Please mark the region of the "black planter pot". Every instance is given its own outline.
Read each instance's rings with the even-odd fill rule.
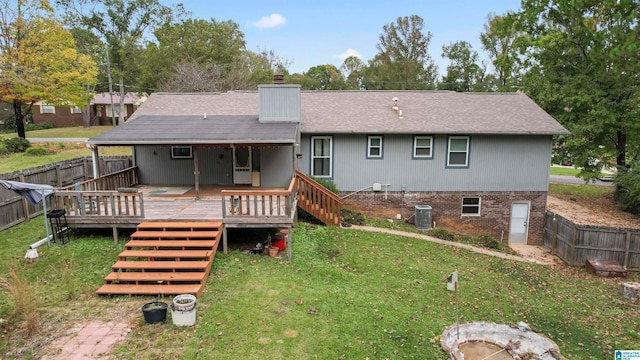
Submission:
[[[145,304],[142,306],[142,310],[145,321],[150,324],[160,323],[164,323],[166,319],[168,304],[164,302],[158,301],[154,301]]]

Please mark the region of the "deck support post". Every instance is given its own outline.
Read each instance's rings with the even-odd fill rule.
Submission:
[[[118,229],[117,227],[113,227],[112,230],[114,242],[114,244],[118,244]]]
[[[228,254],[228,250],[227,235],[227,230],[226,226],[223,226],[223,239],[222,237],[223,243],[223,252],[224,254]]]
[[[292,231],[293,229],[290,225],[287,229],[286,244],[287,253],[287,257],[289,262],[292,262]]]

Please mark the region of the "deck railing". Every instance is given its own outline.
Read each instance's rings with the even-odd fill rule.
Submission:
[[[295,185],[295,178],[292,178],[290,185],[287,189],[277,190],[269,190],[265,189],[257,190],[222,190],[221,193],[223,217],[231,216],[246,217],[284,217],[291,218],[295,210],[296,194],[294,191]]]
[[[80,216],[85,217],[135,217],[144,218],[144,206],[142,193],[131,187],[138,184],[136,167],[131,167],[114,173],[68,186],[54,192],[56,208],[65,209],[68,217]]]
[[[126,169],[96,178],[64,187],[62,190],[81,191],[102,191],[117,190],[120,188],[127,188],[138,184],[137,171],[137,165]]]
[[[144,218],[144,206],[142,193],[138,191],[127,192],[115,191],[56,191],[54,193],[56,208],[61,209],[65,209],[68,217],[80,216],[83,217],[135,217]]]
[[[330,191],[310,177],[296,169],[295,173],[296,185],[296,192],[298,195],[298,206],[319,220],[328,225],[337,226],[340,224],[340,214],[342,202],[339,196]]]

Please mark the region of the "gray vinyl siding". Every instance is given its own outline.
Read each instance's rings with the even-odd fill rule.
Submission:
[[[413,147],[413,135],[393,135],[385,134],[383,139],[383,159],[366,159],[367,135],[333,135],[333,180],[341,191],[353,191],[370,186],[374,183],[391,184],[389,191],[400,191],[404,184],[407,191],[547,191],[552,139],[550,135],[525,136],[497,135],[470,135],[468,168],[446,168],[448,135],[433,135],[433,159],[412,159]],[[304,156],[297,164],[303,172],[310,173],[310,141],[311,135],[303,133],[300,145]]]
[[[171,159],[169,146],[137,146],[135,152],[136,163],[139,168],[140,183],[145,184],[188,185],[195,183],[193,159]],[[289,185],[293,175],[293,169],[291,162],[294,155],[292,146],[270,146],[266,147],[253,147],[252,163],[254,171],[260,171],[261,187],[285,187]],[[233,177],[232,151],[230,147],[201,146],[197,147],[201,185],[233,185]]]
[[[301,109],[300,98],[300,85],[289,84],[283,85],[266,84],[264,85],[258,85],[259,91],[259,122],[299,122]]]
[[[194,159],[171,159],[170,146],[136,146],[135,151],[136,163],[139,168],[139,181],[143,184],[187,185],[195,183],[194,172]],[[232,184],[232,154],[230,148],[222,147],[197,147],[200,176],[200,184],[207,184],[228,185]]]
[[[265,147],[261,148],[260,170],[261,186],[266,187],[288,187],[294,174],[293,173],[292,159],[294,156],[293,151],[293,147],[287,146],[279,146],[277,147]]]

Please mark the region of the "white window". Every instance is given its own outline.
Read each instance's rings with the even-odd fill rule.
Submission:
[[[183,147],[179,146],[172,146],[171,149],[171,158],[174,159],[188,159],[193,157],[192,152],[192,147],[190,146]]]
[[[447,166],[454,167],[468,167],[469,143],[469,136],[450,136],[448,143],[448,149]]]
[[[52,105],[41,104],[41,113],[46,114],[54,114],[55,112],[55,107]]]
[[[480,216],[481,199],[480,197],[462,197],[462,216]]]
[[[414,136],[414,140],[413,155],[414,158],[433,158],[432,146],[433,142],[433,137],[429,136]]]
[[[383,142],[382,136],[368,136],[367,157],[370,158],[382,158],[382,140]]]
[[[332,177],[332,138],[329,136],[315,136],[311,138],[312,154],[311,175],[315,177],[325,177],[329,178]]]
[[[76,107],[72,107],[71,109],[71,113],[74,114],[81,114],[82,112],[82,110],[80,108]]]
[[[113,117],[111,116],[118,117],[120,112],[120,108],[119,104],[114,104],[113,106],[113,113],[112,110],[111,104],[106,106],[107,112],[107,117]],[[127,109],[126,104],[123,108],[123,117],[127,117]]]

